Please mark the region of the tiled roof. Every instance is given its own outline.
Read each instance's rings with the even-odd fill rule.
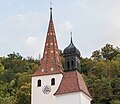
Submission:
[[[53,74],[62,73],[63,70],[60,57],[59,52],[57,41],[55,32],[54,25],[52,17],[52,8],[50,8],[50,18],[48,30],[46,40],[44,51],[42,61],[41,59],[41,64],[37,71],[32,75],[35,76],[42,75],[46,75]]]
[[[56,93],[55,94],[55,95],[59,95],[69,93],[82,91],[83,92],[90,97],[91,97],[89,92],[83,79],[82,75],[77,71],[73,71],[69,72],[65,72],[63,75],[63,78],[59,87]]]

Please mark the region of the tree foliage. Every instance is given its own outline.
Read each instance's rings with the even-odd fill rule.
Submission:
[[[0,60],[0,104],[30,104],[31,88],[31,76],[35,71],[38,67],[39,61],[34,59],[30,57],[28,58],[24,58],[18,53],[13,52],[13,53],[10,54],[6,57],[1,57]]]
[[[107,60],[111,60],[117,56],[119,53],[120,55],[120,48],[116,47],[114,49],[113,45],[109,44],[107,44],[102,48],[100,49],[102,50],[97,50],[93,52],[91,58],[93,58],[95,60],[102,60],[100,59],[104,60],[102,59]]]

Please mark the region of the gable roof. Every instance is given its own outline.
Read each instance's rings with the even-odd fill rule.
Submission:
[[[69,93],[82,91],[83,92],[88,96],[91,98],[91,96],[87,88],[82,76],[78,71],[72,71],[70,72],[66,72],[63,74],[63,78],[59,87],[55,94],[55,95],[59,95]]]

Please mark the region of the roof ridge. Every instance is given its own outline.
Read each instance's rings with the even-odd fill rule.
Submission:
[[[76,73],[77,74],[78,86],[79,86],[79,90],[83,92],[91,98],[92,98],[89,92],[84,80],[82,76],[77,70]],[[83,88],[80,86],[80,82],[78,78],[82,79],[81,82],[83,84],[83,86],[85,89],[84,91]],[[85,91],[86,90],[86,91]]]
[[[79,88],[78,86],[79,90],[81,90],[78,78],[78,71],[76,71],[77,81]]]

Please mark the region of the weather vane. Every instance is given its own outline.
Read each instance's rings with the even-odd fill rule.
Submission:
[[[52,8],[52,0],[50,0],[50,5]]]

